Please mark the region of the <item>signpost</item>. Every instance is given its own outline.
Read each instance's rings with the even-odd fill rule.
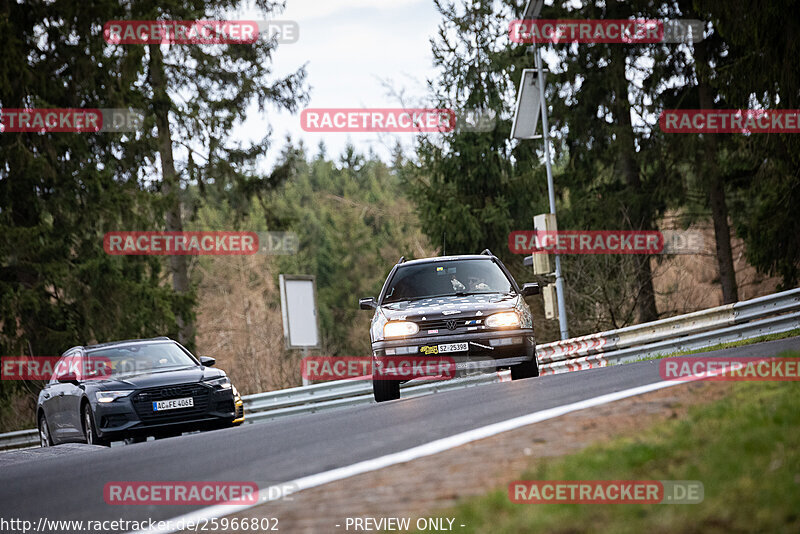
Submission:
[[[301,349],[305,358],[309,349],[318,349],[320,345],[318,318],[316,300],[315,277],[308,275],[288,275],[280,274],[279,279],[284,338],[287,349]],[[303,378],[303,384],[308,385],[307,379]]]
[[[531,139],[535,137],[535,131],[538,121],[539,112],[541,112],[544,144],[544,149],[548,187],[548,193],[550,212],[555,220],[556,209],[550,150],[549,129],[545,96],[545,78],[540,51],[534,44],[531,48],[535,55],[536,69],[524,69],[519,90],[514,120],[512,127],[511,137],[519,139]],[[561,340],[569,338],[566,311],[563,278],[561,268],[560,255],[556,254],[555,259],[556,294]],[[545,0],[528,0],[523,16],[523,20],[530,20],[538,18]],[[538,88],[538,97],[535,93]]]

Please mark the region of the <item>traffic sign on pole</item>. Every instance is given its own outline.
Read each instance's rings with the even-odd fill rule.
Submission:
[[[538,78],[536,69],[523,69],[522,78],[518,93],[515,113],[512,125],[511,137],[518,139],[533,139],[537,137],[536,131],[540,114],[540,96],[542,92],[539,87]]]

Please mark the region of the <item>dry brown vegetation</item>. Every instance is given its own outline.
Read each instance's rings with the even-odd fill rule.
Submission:
[[[198,289],[197,340],[197,354],[215,357],[219,367],[226,371],[243,394],[273,390],[300,384],[300,354],[288,352],[284,347],[281,312],[270,257],[261,255],[216,257],[198,266],[202,280]]]

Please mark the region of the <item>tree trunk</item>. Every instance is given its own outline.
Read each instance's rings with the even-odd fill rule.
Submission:
[[[171,101],[167,93],[162,54],[158,44],[150,44],[149,48],[150,56],[150,81],[153,92],[153,104],[158,134],[158,143],[162,172],[162,190],[166,203],[166,231],[183,231],[181,210],[180,181],[175,170],[169,122],[169,113]],[[181,295],[189,295],[191,291],[188,273],[188,265],[187,256],[173,255],[168,257],[174,291]],[[186,345],[194,345],[194,323],[190,310],[183,309],[175,315],[179,330],[179,343]]]
[[[630,103],[628,99],[628,81],[625,75],[625,53],[618,47],[614,47],[611,54],[612,58],[611,70],[615,78],[615,111],[617,126],[617,145],[619,170],[627,186],[631,201],[626,208],[632,230],[653,230],[653,218],[643,191],[636,156]],[[636,284],[635,300],[637,323],[643,323],[657,320],[658,316],[649,255],[634,255]]]
[[[715,133],[706,133],[705,137],[704,166],[703,180],[711,209],[715,235],[717,263],[719,277],[723,295],[723,304],[738,302],[738,291],[732,253],[728,215],[724,186],[716,159],[717,149],[717,138]],[[709,86],[707,82],[706,73],[708,68],[706,44],[702,41],[694,45],[695,68],[697,79],[700,109],[710,109],[714,107]]]

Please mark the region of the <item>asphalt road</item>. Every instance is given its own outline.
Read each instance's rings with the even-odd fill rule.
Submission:
[[[249,481],[263,487],[314,474],[400,451],[441,438],[526,414],[660,381],[658,361],[641,362],[512,382],[496,383],[385,403],[354,407],[337,411],[299,416],[225,430],[197,434],[121,447],[64,446],[0,454],[0,518],[38,521],[40,517],[63,520],[168,519],[201,508],[190,506],[114,506],[106,504],[103,497],[104,484],[115,481]],[[769,356],[788,350],[800,350],[800,337],[702,354],[731,356]]]

